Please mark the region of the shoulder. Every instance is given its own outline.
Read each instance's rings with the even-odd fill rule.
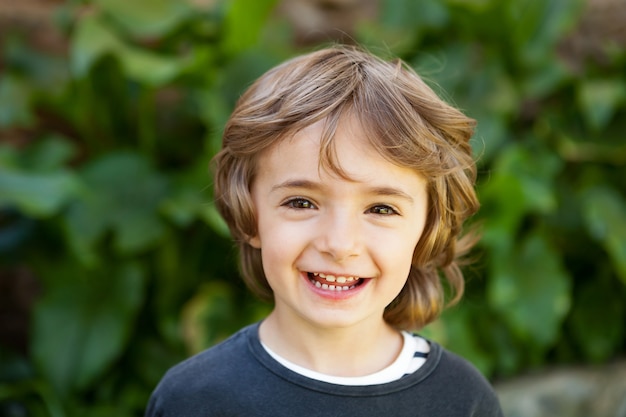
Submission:
[[[243,360],[246,355],[249,337],[252,327],[245,327],[222,342],[181,362],[170,369],[163,378],[163,381],[191,378],[209,373],[219,372],[226,365],[230,366]]]
[[[455,403],[476,411],[471,415],[482,416],[503,416],[497,395],[489,382],[477,368],[467,360],[447,350],[435,342],[431,342],[432,353],[437,359],[437,365],[428,379],[429,383],[429,388],[434,390],[444,397],[455,398]]]
[[[153,416],[186,415],[183,410],[192,407],[196,409],[200,407],[204,408],[213,406],[222,399],[226,400],[220,391],[231,382],[234,384],[243,377],[243,373],[250,372],[249,364],[251,360],[248,345],[250,337],[254,334],[255,324],[241,330],[222,342],[177,364],[167,371],[152,394],[146,416]],[[207,400],[206,394],[210,394],[211,402],[194,404],[200,399]],[[177,414],[172,414],[169,410],[177,410]]]
[[[430,342],[434,353],[439,357],[438,370],[439,376],[442,378],[453,378],[462,383],[465,382],[470,382],[484,384],[489,384],[481,372],[470,362],[466,359],[446,349],[440,345],[434,342]]]

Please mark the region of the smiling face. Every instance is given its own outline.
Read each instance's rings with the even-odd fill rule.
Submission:
[[[343,328],[351,326],[382,324],[384,308],[398,295],[407,280],[414,249],[424,229],[427,209],[426,181],[414,171],[393,164],[378,154],[368,143],[360,127],[350,119],[345,119],[338,127],[333,140],[337,161],[347,178],[322,167],[319,156],[323,122],[317,122],[259,155],[258,168],[251,192],[257,223],[258,234],[248,241],[252,246],[260,249],[265,274],[274,294],[275,305],[274,314],[294,325],[307,325],[319,328]]]

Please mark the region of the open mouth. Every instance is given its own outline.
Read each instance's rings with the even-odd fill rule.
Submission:
[[[311,283],[318,288],[331,291],[347,291],[353,289],[362,284],[364,279],[352,276],[336,276],[327,274],[312,272],[308,272],[308,277]]]

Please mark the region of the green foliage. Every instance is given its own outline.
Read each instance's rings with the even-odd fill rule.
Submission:
[[[128,340],[132,325],[143,298],[143,273],[138,265],[129,264],[95,270],[84,270],[75,264],[65,265],[57,265],[51,278],[54,282],[34,312],[32,355],[43,375],[63,395],[67,395],[67,391],[81,389],[87,387],[111,365]]]
[[[624,92],[626,55],[622,49],[607,48],[603,63],[583,56],[575,66],[559,56],[556,49],[581,16],[583,3],[567,1],[530,2],[514,1],[448,1],[444,14],[429,6],[430,25],[422,23],[423,14],[399,12],[407,3],[399,0],[386,2],[385,12],[376,26],[363,28],[363,38],[403,39],[391,45],[452,100],[479,121],[474,144],[480,163],[479,193],[483,207],[477,219],[483,227],[483,238],[477,254],[480,269],[470,281],[466,301],[443,316],[442,320],[426,330],[472,360],[488,374],[506,376],[549,363],[564,361],[604,361],[624,351],[623,302],[626,297],[623,269],[626,240],[624,231],[626,182],[626,146],[623,137],[626,103]]]
[[[19,133],[27,139],[0,144],[0,274],[18,285],[24,277],[15,271],[27,269],[42,287],[31,315],[28,348],[15,345],[0,346],[0,415],[65,416],[92,415],[140,416],[152,389],[168,367],[265,315],[270,307],[252,299],[238,277],[235,254],[225,226],[211,202],[210,158],[219,147],[222,128],[239,94],[255,77],[297,51],[283,25],[275,25],[274,0],[217,2],[211,7],[175,0],[94,0],[66,3],[59,11],[59,24],[67,34],[69,53],[67,59],[33,50],[18,33],[3,40],[4,71],[0,74],[0,134],[7,138]],[[488,375],[500,378],[558,362],[600,362],[625,353],[626,285],[626,146],[626,54],[620,48],[606,48],[604,61],[581,59],[575,67],[557,54],[558,45],[578,23],[583,10],[581,1],[464,0],[424,1],[389,0],[382,3],[380,19],[360,26],[356,39],[374,51],[400,55],[426,77],[435,89],[479,121],[473,145],[480,160],[479,193],[483,207],[476,220],[483,227],[483,239],[475,255],[478,265],[468,272],[467,298],[423,331],[471,360]]]

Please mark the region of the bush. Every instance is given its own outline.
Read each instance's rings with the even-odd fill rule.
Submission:
[[[68,2],[59,9],[59,23],[69,42],[68,57],[49,55],[31,48],[17,32],[3,42],[4,71],[0,76],[0,135],[23,138],[0,144],[0,242],[3,336],[0,352],[0,416],[141,415],[149,394],[167,368],[192,353],[214,344],[245,324],[258,320],[271,308],[251,298],[238,277],[235,250],[212,203],[208,162],[219,146],[222,127],[240,92],[269,67],[300,51],[291,40],[291,27],[271,14],[275,1],[234,1],[209,7],[173,0],[95,0],[82,4]],[[600,60],[587,57],[574,65],[557,52],[579,21],[584,7],[579,1],[526,2],[521,0],[433,1],[396,0],[383,2],[378,20],[361,25],[354,37],[376,53],[401,55],[438,90],[479,122],[474,144],[480,163],[479,191],[483,207],[477,219],[485,231],[474,268],[468,271],[467,298],[423,332],[472,360],[488,377],[505,377],[558,362],[604,362],[626,352],[624,328],[626,289],[626,146],[623,139],[626,120],[626,58],[623,48],[607,44]],[[17,319],[29,317],[29,337],[24,339]],[[28,316],[28,307],[35,296],[34,310]]]

